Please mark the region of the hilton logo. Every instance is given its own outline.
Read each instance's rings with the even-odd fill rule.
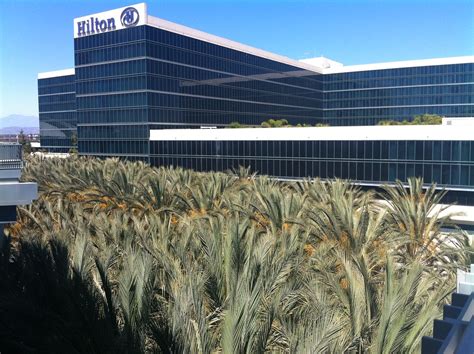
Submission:
[[[129,7],[125,9],[124,9],[120,17],[122,25],[125,27],[129,27],[134,26],[138,23],[139,19],[139,15],[138,11],[134,8],[133,7]]]
[[[95,34],[111,31],[116,29],[115,19],[113,17],[103,20],[94,17],[90,17],[90,19],[78,22],[77,23],[77,35],[78,37]],[[133,7],[126,7],[122,12],[120,16],[120,21],[123,27],[131,27],[137,25],[139,21],[140,16],[138,11]]]

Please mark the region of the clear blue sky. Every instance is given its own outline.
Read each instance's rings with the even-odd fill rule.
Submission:
[[[230,0],[148,0],[148,11],[152,15],[296,59],[323,55],[346,65],[427,58],[474,55],[474,0],[313,0],[248,0],[244,1]],[[0,19],[0,117],[13,113],[37,115],[37,92],[36,81],[37,73],[73,67],[73,18],[140,2],[131,0],[0,0],[2,15]]]

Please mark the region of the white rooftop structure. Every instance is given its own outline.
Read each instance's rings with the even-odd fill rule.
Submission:
[[[294,127],[272,128],[236,128],[214,129],[178,129],[150,130],[150,141],[191,140],[214,140],[229,141],[264,140],[273,141],[280,140],[345,140],[345,141],[372,140],[451,140],[455,141],[472,140],[473,134],[471,129],[467,129],[461,125],[408,125],[404,126],[355,126],[321,127]]]
[[[324,57],[318,57],[305,59],[301,59],[300,61],[323,69],[323,74],[345,73],[349,72],[368,71],[386,69],[390,69],[414,67],[431,66],[442,65],[457,64],[474,63],[474,56],[462,56],[460,57],[453,57],[403,61],[367,64],[345,66],[341,63]]]
[[[452,220],[460,224],[467,225],[474,225],[474,206],[458,205],[453,205],[439,204],[433,209],[432,213],[438,212],[441,208],[440,217],[450,215]]]
[[[442,120],[442,125],[452,126],[450,125],[452,125],[468,127],[474,127],[474,117],[443,117]]]
[[[343,64],[339,62],[330,59],[323,56],[319,56],[321,57],[317,57],[304,59],[298,60],[301,62],[309,64],[323,69],[324,70],[335,68],[339,68],[343,67]]]
[[[47,72],[39,73],[38,75],[38,79],[43,79],[57,77],[72,75],[76,74],[75,73],[75,69],[73,68],[67,68],[69,69],[65,69]]]

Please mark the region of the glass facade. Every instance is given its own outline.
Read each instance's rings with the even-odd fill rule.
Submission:
[[[75,88],[75,75],[68,75],[41,79],[38,79],[38,92],[39,110],[40,132],[40,139],[41,147],[53,152],[68,152],[71,148],[74,140],[73,135],[77,135],[76,97]]]
[[[283,178],[295,179],[307,177],[334,178],[348,179],[361,184],[376,185],[400,180],[405,181],[410,177],[423,177],[426,184],[435,183],[442,187],[472,190],[471,194],[474,199],[474,141],[408,141],[404,140],[396,141],[379,140],[349,141],[250,141],[151,141],[151,162],[155,165],[171,165],[203,171],[218,171],[235,169],[241,166],[250,167],[251,171]]]
[[[474,115],[474,63],[430,66],[323,74],[301,68],[150,26],[140,26],[131,28],[83,37],[75,39],[76,94],[80,153],[107,156],[120,156],[149,160],[149,129],[186,128],[205,126],[224,126],[232,122],[255,126],[268,119],[287,119],[290,124],[305,124],[327,123],[331,125],[372,125],[381,120],[411,120],[414,115],[426,113],[460,117]]]
[[[252,171],[284,178],[300,178],[304,177],[339,178],[349,179],[362,183],[383,183],[406,179],[413,176],[423,177],[427,183],[435,182],[440,185],[461,188],[474,186],[474,141],[370,141],[338,141],[151,141],[151,154],[152,162],[157,165],[174,165],[202,171],[225,170],[249,165]]]
[[[148,141],[149,137],[146,62],[146,48],[145,25],[128,29],[104,33],[75,39],[75,65],[76,79],[79,150],[80,154],[88,154],[102,156],[119,156],[131,159],[148,160]]]
[[[148,158],[148,128],[159,129],[180,127],[223,126],[235,121],[245,124],[257,125],[268,119],[286,119],[291,123],[318,123],[322,117],[322,75],[317,73],[157,28],[148,26],[141,26],[123,30],[75,39],[75,60],[78,115],[79,150],[83,154],[126,156]]]
[[[382,120],[411,120],[415,115],[424,114],[435,114],[448,117],[474,117],[474,63],[390,69],[352,72],[324,75],[324,122],[333,125],[373,125]]]
[[[267,119],[287,119],[290,124],[371,125],[386,119],[399,120],[412,119],[414,115],[426,113],[460,117],[474,115],[474,63],[430,66],[323,74],[241,51],[229,48],[156,27],[144,25],[74,39],[76,76],[63,77],[70,84],[75,81],[75,87],[61,97],[43,87],[60,78],[40,80],[40,114],[43,118],[42,139],[45,147],[66,146],[67,136],[62,141],[55,134],[65,135],[65,127],[58,125],[54,117],[61,116],[62,123],[76,121],[80,153],[102,156],[117,156],[148,161],[150,156],[149,129],[219,127],[235,121],[245,125],[259,125]],[[69,110],[72,103],[76,104],[77,114]],[[68,125],[69,133],[75,128]]]

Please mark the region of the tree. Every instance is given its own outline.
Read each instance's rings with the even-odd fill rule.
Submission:
[[[228,126],[228,128],[243,128],[247,126],[243,125],[239,122],[235,121],[236,122],[231,122]]]
[[[441,315],[445,299],[455,286],[455,268],[465,264],[466,247],[453,238],[441,245],[440,231],[448,219],[432,211],[442,196],[434,189],[423,192],[421,181],[413,182],[408,190],[396,188],[384,193],[385,204],[380,203],[381,195],[364,191],[344,180],[283,183],[265,176],[256,176],[243,169],[232,174],[199,172],[177,168],[154,168],[141,162],[87,158],[41,160],[33,157],[24,170],[23,179],[38,182],[40,195],[32,205],[19,208],[18,222],[7,229],[11,246],[0,251],[0,347],[12,352],[46,351],[52,347],[61,352],[256,353],[283,352],[299,353],[328,352],[380,353],[418,351],[422,336],[428,333],[433,319]],[[436,251],[444,258],[436,259]]]
[[[393,120],[382,120],[378,122],[378,125],[385,126],[398,125],[402,124],[400,122]]]
[[[432,114],[424,114],[420,115],[416,115],[411,123],[411,124],[416,125],[438,125],[442,124],[442,117],[438,115]]]
[[[77,133],[75,132],[74,131],[71,135],[71,146],[73,147],[77,147],[78,145]]]
[[[270,128],[277,127],[284,127],[291,126],[286,119],[279,119],[275,120],[273,119],[269,119],[269,120],[262,122],[261,125],[263,127],[272,127]]]
[[[31,153],[31,144],[26,135],[25,135],[23,130],[20,130],[20,132],[18,136],[18,143],[22,145],[22,150],[23,154],[28,155]]]
[[[77,154],[78,152],[78,148],[77,150],[78,145],[78,141],[76,132],[72,132],[70,140],[71,140],[71,147],[69,151],[70,154]]]
[[[434,185],[423,187],[423,179],[410,177],[408,181],[408,186],[404,186],[401,181],[396,181],[395,187],[384,187],[384,192],[380,196],[385,200],[385,204],[389,209],[386,220],[389,231],[394,232],[401,237],[396,251],[399,257],[403,259],[403,263],[409,263],[415,260],[419,260],[430,267],[445,263],[447,268],[457,261],[467,262],[468,257],[465,251],[468,244],[464,235],[459,232],[447,232],[442,229],[450,225],[451,214],[448,206],[440,207],[446,191],[437,192]]]
[[[378,122],[378,125],[438,125],[442,124],[442,117],[438,115],[430,114],[424,114],[420,115],[415,115],[411,121],[405,120],[401,121],[391,120],[382,120]]]

